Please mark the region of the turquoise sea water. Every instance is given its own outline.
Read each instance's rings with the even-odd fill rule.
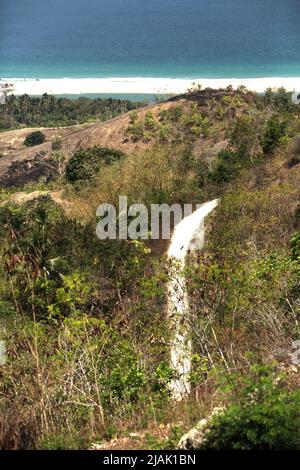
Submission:
[[[1,0],[0,37],[0,77],[37,77],[41,78],[84,77],[147,77],[226,78],[233,77],[242,78],[276,76],[300,76],[300,0],[92,0]]]

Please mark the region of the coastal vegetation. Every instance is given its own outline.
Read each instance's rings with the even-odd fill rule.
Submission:
[[[92,99],[84,97],[78,99],[60,98],[51,95],[45,94],[41,97],[32,97],[28,95],[17,96],[13,95],[9,96],[5,104],[0,104],[0,130],[6,130],[15,129],[23,127],[44,127],[67,126],[84,123],[97,120],[104,121],[136,108],[142,105],[142,103],[135,103],[128,100],[124,100],[108,98],[103,99],[101,98]]]
[[[0,111],[2,129],[30,125],[62,125],[111,117],[130,110],[104,139],[95,142],[94,128],[82,147],[75,144],[69,154],[66,141],[70,136],[54,136],[48,146],[55,177],[49,182],[37,179],[22,187],[1,188],[0,223],[1,280],[0,313],[1,339],[5,340],[7,360],[0,368],[0,446],[4,449],[48,449],[106,447],[108,442],[126,448],[175,449],[182,434],[220,407],[221,412],[213,417],[201,445],[202,449],[299,449],[300,408],[298,363],[292,364],[292,341],[299,340],[300,290],[300,109],[285,90],[258,95],[242,88],[238,90],[192,90],[183,97],[146,109],[135,109],[136,104],[103,100],[79,100],[73,103],[66,99],[33,98],[26,114],[23,101],[21,113],[15,103]],[[130,203],[200,203],[220,198],[218,209],[208,218],[205,246],[200,254],[190,253],[185,271],[191,308],[188,317],[193,348],[193,367],[190,376],[191,394],[178,404],[172,400],[169,384],[176,377],[169,360],[170,333],[166,316],[167,283],[170,279],[169,262],[165,255],[169,242],[161,240],[99,240],[96,236],[96,208],[103,201],[117,205],[119,195],[127,195]],[[42,159],[38,145],[36,158]]]

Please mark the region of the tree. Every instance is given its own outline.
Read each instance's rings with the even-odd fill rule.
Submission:
[[[267,123],[266,129],[261,143],[264,154],[271,154],[280,143],[281,138],[285,135],[285,133],[287,126],[286,122],[281,121],[276,115],[273,115]]]
[[[123,152],[110,148],[95,147],[86,151],[82,150],[75,152],[68,162],[66,168],[65,174],[68,181],[72,183],[81,183],[93,181],[97,175],[102,165],[108,165],[118,160],[124,156]]]

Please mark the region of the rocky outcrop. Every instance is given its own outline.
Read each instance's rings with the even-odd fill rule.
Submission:
[[[202,420],[193,428],[180,439],[178,446],[179,449],[186,450],[193,450],[200,449],[204,446],[206,436],[211,426],[213,417],[220,414],[224,412],[225,409],[222,407],[217,407],[213,409],[211,415],[207,418]]]

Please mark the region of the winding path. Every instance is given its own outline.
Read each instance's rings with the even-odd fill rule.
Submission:
[[[190,337],[188,317],[189,311],[189,303],[186,287],[184,271],[186,263],[186,257],[188,250],[193,249],[201,250],[204,244],[205,235],[204,220],[206,216],[216,208],[218,204],[218,200],[216,199],[202,205],[192,214],[184,218],[176,227],[173,234],[168,252],[168,257],[172,262],[172,266],[170,272],[170,280],[168,286],[168,316],[172,335],[171,344],[171,366],[176,374],[176,378],[171,382],[170,387],[174,399],[180,400],[190,393],[189,377],[191,370],[192,343]]]

